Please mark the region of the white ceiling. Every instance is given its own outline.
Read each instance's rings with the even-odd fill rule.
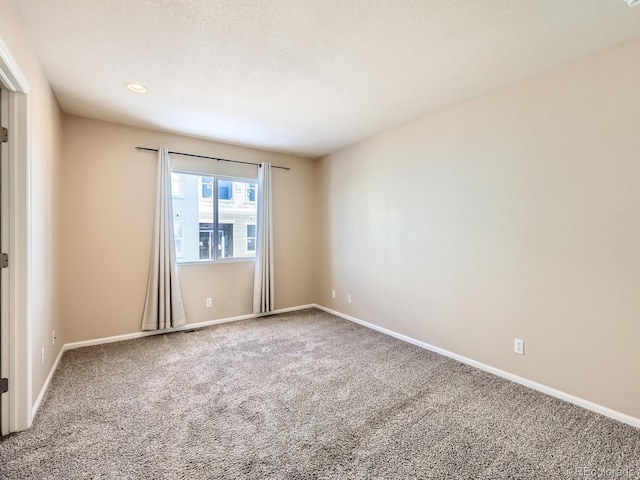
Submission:
[[[367,137],[559,65],[631,39],[640,35],[640,7],[629,8],[623,0],[62,0],[13,0],[26,26],[63,111],[73,114],[312,157],[323,155]],[[131,93],[122,85],[130,80],[148,86],[147,95]]]

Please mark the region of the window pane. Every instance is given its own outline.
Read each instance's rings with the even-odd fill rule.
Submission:
[[[255,202],[257,199],[257,184],[253,183],[252,184],[248,184],[247,191],[247,201],[251,202]]]
[[[213,230],[202,230],[201,228],[199,236],[200,240],[199,247],[199,260],[214,260],[214,255],[212,238]]]
[[[202,180],[202,197],[205,198],[212,198],[213,194],[213,178],[211,177],[204,177],[203,175]]]
[[[183,173],[177,174],[171,173],[180,176],[182,195],[173,199],[174,233],[176,240],[176,252],[179,262],[196,262],[200,260],[200,225],[204,223],[212,226],[214,221],[213,214],[213,199],[202,199],[200,194],[202,181],[200,175]],[[181,254],[177,254],[179,249]]]
[[[248,254],[255,254],[256,246],[256,224],[248,224],[246,227],[246,249]]]
[[[218,180],[218,199],[223,200],[232,200],[232,183],[234,182],[223,180]]]
[[[218,251],[218,258],[233,258],[233,224],[228,224],[220,223],[218,226],[218,243],[217,247]]]

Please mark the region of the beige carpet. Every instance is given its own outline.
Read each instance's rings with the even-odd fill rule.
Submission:
[[[0,441],[0,478],[23,479],[269,479],[341,479],[398,478],[505,479],[640,478],[640,431],[478,370],[316,310],[306,311],[216,326],[189,333],[175,333],[69,351],[64,356],[32,429]]]

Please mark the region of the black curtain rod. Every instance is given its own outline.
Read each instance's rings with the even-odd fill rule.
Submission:
[[[171,151],[167,152],[170,154],[185,156],[200,158],[233,163],[252,165],[260,167],[259,163],[248,162],[244,161],[232,160],[214,157],[186,153]],[[158,152],[158,149],[137,146],[135,150],[144,151],[149,151]],[[286,170],[290,170],[290,167],[273,166],[272,164],[272,168]]]

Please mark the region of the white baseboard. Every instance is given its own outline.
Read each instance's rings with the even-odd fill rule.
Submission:
[[[259,314],[248,314],[220,319],[212,320],[196,323],[188,323],[180,327],[166,329],[155,331],[144,331],[120,335],[70,343],[64,345],[64,351],[90,346],[116,342],[149,336],[206,327],[220,324],[256,318],[306,309],[315,308],[313,304],[291,307],[275,310],[271,312]]]
[[[189,323],[183,326],[164,330],[139,332],[95,339],[64,344],[60,351],[42,388],[36,400],[33,405],[31,413],[31,419],[35,417],[61,359],[64,351],[85,347],[116,342],[149,336],[199,328],[243,320],[307,309],[316,307],[315,304],[308,304],[299,306],[284,308],[261,314],[250,314],[196,323]]]
[[[31,414],[31,419],[34,419],[48,389],[54,374],[57,369],[61,359],[65,350],[65,346],[63,345],[48,375],[38,396],[32,407]]]
[[[32,419],[36,415],[56,370],[65,351],[83,347],[109,343],[178,331],[186,330],[278,314],[312,308],[316,308],[344,319],[425,349],[440,354],[476,368],[483,370],[535,390],[579,406],[640,429],[640,419],[536,382],[505,371],[407,336],[317,304],[309,304],[281,309],[265,314],[250,314],[184,325],[177,328],[146,332],[138,332],[65,344],[61,349],[47,378],[32,408]]]
[[[477,361],[407,336],[331,309],[320,305],[315,305],[315,307],[326,312],[355,323],[425,349],[440,354],[476,368],[480,369],[538,391],[568,402],[629,425],[636,428],[640,428],[640,419],[578,397],[556,389]]]

